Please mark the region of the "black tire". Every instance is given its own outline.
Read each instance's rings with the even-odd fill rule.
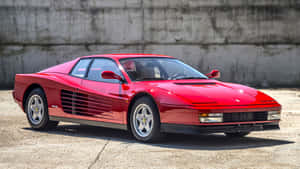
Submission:
[[[227,137],[238,138],[244,137],[250,133],[251,132],[237,132],[233,133],[225,133],[225,134]]]
[[[48,107],[47,100],[45,95],[42,89],[38,88],[36,88],[31,91],[26,99],[24,109],[26,113],[27,119],[32,128],[36,130],[47,130],[55,128],[58,124],[60,122],[56,121],[53,121],[49,120]],[[37,95],[41,98],[43,102],[42,105],[44,106],[43,109],[43,114],[41,118],[40,122],[36,123],[36,124],[32,122],[32,116],[29,109],[28,110],[29,102],[29,101],[32,96],[36,96]]]
[[[162,135],[160,131],[160,119],[159,112],[154,102],[148,97],[144,96],[135,101],[130,113],[130,130],[133,136],[138,140],[144,142],[151,142],[158,141],[161,137]],[[146,136],[144,136],[144,137],[139,134],[138,133],[137,129],[134,126],[134,118],[135,110],[141,105],[148,105],[152,112],[153,121],[152,125],[153,125],[151,132]]]

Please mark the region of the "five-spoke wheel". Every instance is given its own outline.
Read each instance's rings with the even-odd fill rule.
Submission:
[[[154,102],[148,97],[141,97],[135,102],[132,108],[130,116],[130,123],[131,131],[134,137],[138,140],[148,142],[157,140],[160,136],[160,122],[159,113]]]
[[[151,132],[153,127],[153,113],[150,107],[146,104],[141,104],[137,106],[134,112],[134,116],[133,114],[134,120],[134,127],[136,131],[139,136],[144,137],[148,136]]]
[[[27,108],[28,108],[27,112],[29,113],[29,119],[32,123],[36,125],[40,123],[43,117],[44,111],[44,106],[42,98],[39,95],[35,94],[30,97],[29,100]]]
[[[47,100],[44,93],[42,89],[38,88],[36,88],[31,91],[26,99],[25,107],[24,108],[26,112],[27,116],[27,118],[32,128],[40,130],[44,130],[52,128],[57,126],[58,122],[56,121],[51,121],[49,120],[48,109]]]

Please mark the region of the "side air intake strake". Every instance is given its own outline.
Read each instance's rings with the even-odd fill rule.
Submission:
[[[110,102],[112,101],[106,98],[102,97],[91,96],[86,94],[65,90],[61,90],[61,101],[64,112],[72,114],[83,115],[91,116],[95,116],[99,115],[103,116],[103,113],[108,113],[111,109],[111,105]]]

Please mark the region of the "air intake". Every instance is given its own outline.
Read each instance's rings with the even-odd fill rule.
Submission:
[[[224,113],[223,116],[223,122],[239,122],[256,121],[266,121],[267,119],[267,112],[239,112],[237,113]]]
[[[98,97],[92,96],[90,96],[86,94],[75,92],[70,91],[66,90],[62,90],[61,93],[61,102],[64,112],[72,114],[81,115],[93,116],[97,115],[101,115],[105,112],[109,112],[111,109],[111,105],[110,100]]]

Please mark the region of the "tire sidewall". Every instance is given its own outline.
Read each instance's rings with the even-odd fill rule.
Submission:
[[[28,122],[29,122],[32,128],[37,129],[41,129],[45,128],[49,120],[48,109],[47,99],[46,98],[44,93],[41,88],[37,88],[32,90],[26,99],[25,106],[25,110]],[[33,124],[30,119],[28,109],[28,105],[29,99],[34,95],[38,95],[42,98],[44,107],[44,111],[42,119],[40,123],[38,124]]]
[[[158,138],[158,136],[160,133],[160,121],[159,112],[154,102],[148,97],[141,97],[143,98],[139,98],[134,104],[131,110],[130,115],[130,126],[131,132],[136,139],[144,142],[148,142],[153,141]],[[153,115],[153,127],[149,135],[145,137],[142,137],[139,135],[138,134],[134,128],[134,112],[138,105],[140,105],[141,104],[145,104],[149,106],[152,111]]]

